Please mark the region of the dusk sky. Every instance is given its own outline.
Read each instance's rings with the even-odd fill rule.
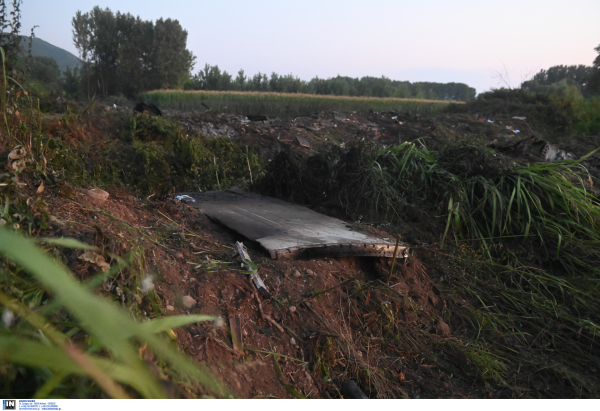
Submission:
[[[384,75],[396,80],[446,82],[462,82],[476,88],[478,93],[502,86],[496,76],[497,72],[509,72],[504,76],[513,88],[541,69],[556,65],[592,64],[597,54],[594,50],[600,43],[600,0],[516,0],[494,1],[480,0],[362,1],[346,0],[296,1],[292,2],[264,0],[245,1],[223,0],[217,1],[179,0],[175,1],[137,0],[120,1],[110,0],[23,0],[21,34],[28,35],[32,26],[37,25],[36,36],[77,55],[72,39],[71,21],[77,10],[90,11],[95,5],[150,20],[161,18],[177,19],[188,34],[188,47],[197,58],[194,74],[206,64],[216,65],[234,75],[242,67],[248,75],[276,72],[280,74],[292,73],[305,80],[317,76],[324,78],[340,75],[355,77]]]

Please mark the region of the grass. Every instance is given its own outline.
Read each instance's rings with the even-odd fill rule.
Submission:
[[[51,292],[58,307],[63,306],[73,317],[72,323],[77,329],[86,331],[95,341],[108,355],[100,356],[84,351],[59,329],[60,325],[56,323],[56,312],[45,310],[46,315],[33,311],[42,307],[41,300],[39,306],[30,307],[5,293],[0,291],[0,302],[5,306],[4,314],[8,309],[26,322],[13,327],[5,320],[4,329],[0,336],[0,357],[4,363],[13,363],[36,368],[48,368],[53,375],[47,382],[58,383],[54,380],[59,374],[63,378],[68,374],[79,374],[92,378],[111,398],[126,398],[130,396],[118,383],[127,384],[145,398],[164,398],[165,394],[160,384],[137,354],[140,347],[144,344],[169,364],[169,368],[183,378],[198,381],[220,396],[229,394],[200,364],[194,364],[171,347],[156,334],[172,328],[215,318],[199,315],[160,318],[141,323],[131,319],[130,315],[111,302],[97,296],[73,278],[68,269],[54,260],[35,246],[31,240],[27,239],[3,227],[0,231],[0,254],[24,268],[40,286]],[[59,244],[77,248],[90,249],[88,245],[71,241]],[[43,302],[48,305],[54,304],[51,300]],[[46,389],[45,385],[39,389]]]
[[[393,111],[406,112],[412,114],[434,114],[439,112],[450,103],[445,101],[414,99],[336,96],[328,96],[290,93],[275,93],[220,91],[198,91],[158,90],[140,94],[139,99],[149,103],[153,103],[162,108],[181,111],[202,111],[206,109],[202,102],[216,112],[240,115],[262,115],[273,117],[305,115],[321,111],[340,111],[345,110],[372,111]]]
[[[445,283],[435,285],[450,297],[446,320],[453,328],[465,330],[451,349],[463,358],[465,366],[485,384],[526,388],[531,385],[544,391],[543,385],[524,380],[523,370],[554,380],[558,379],[579,396],[597,396],[600,392],[590,379],[588,364],[600,367],[600,293],[600,201],[589,190],[596,183],[581,164],[583,160],[533,164],[518,164],[490,149],[476,136],[437,150],[430,149],[423,139],[381,149],[360,141],[345,153],[337,150],[296,163],[283,152],[268,168],[264,180],[257,185],[266,193],[322,207],[337,215],[356,220],[369,216],[369,221],[395,223],[402,233],[408,207],[420,209],[433,219],[441,251],[423,255],[430,276],[445,277]],[[403,326],[395,326],[388,313],[381,312],[388,317],[370,332],[391,343]],[[317,179],[311,170],[321,162],[331,165]],[[285,184],[286,170],[292,170],[296,178]],[[512,375],[512,384],[505,382]]]

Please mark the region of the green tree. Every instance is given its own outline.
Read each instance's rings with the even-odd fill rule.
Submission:
[[[55,60],[49,57],[37,56],[38,57],[28,56],[18,61],[17,67],[25,72],[27,81],[28,83],[35,82],[41,83],[47,86],[56,86],[61,74],[58,64]]]
[[[5,59],[4,63],[7,73],[11,73],[19,58],[22,52],[22,46],[19,31],[21,26],[20,19],[20,6],[22,2],[21,0],[12,0],[12,10],[9,12],[4,0],[0,0],[0,42],[5,54]],[[2,73],[2,68],[0,65],[0,76]]]
[[[142,20],[129,14],[113,13],[109,8],[103,9],[97,6],[85,14],[78,11],[72,21],[74,42],[84,63],[84,74],[89,99],[93,95],[105,96],[122,93],[132,97],[140,91],[162,88],[181,88],[189,79],[189,74],[194,65],[195,57],[186,47],[187,39],[187,31],[183,29],[177,20],[160,19],[155,22]]]
[[[588,89],[590,94],[596,95],[600,95],[600,44],[594,49],[598,54],[594,61],[592,69],[590,75],[588,79]]]
[[[240,69],[237,74],[235,81],[235,87],[236,89],[241,91],[245,90],[247,81],[247,77],[246,77],[243,69]]]
[[[544,86],[554,86],[555,89],[559,83],[564,85],[577,87],[582,94],[587,94],[588,88],[588,82],[593,69],[592,67],[583,65],[573,65],[569,66],[561,65],[548,68],[547,70],[543,69],[534,75],[532,79],[523,83],[520,88],[528,89],[534,91],[540,91],[544,89]],[[564,86],[560,86],[562,89]]]
[[[91,91],[90,80],[91,75],[90,68],[90,40],[91,34],[90,23],[88,14],[82,14],[81,11],[77,11],[75,16],[72,20],[72,32],[74,45],[78,49],[80,58],[83,62],[83,67],[87,97],[89,100]]]
[[[143,90],[147,90],[152,88],[152,73],[153,65],[152,61],[154,30],[154,25],[149,21],[143,21],[138,17],[133,17],[130,13],[125,14],[117,13],[117,25],[118,35],[124,40],[119,43],[118,54],[117,77],[119,82],[118,87],[119,92],[127,96],[133,96]]]
[[[195,63],[195,58],[191,52],[186,49],[187,38],[188,32],[181,27],[178,21],[169,19],[165,20],[161,18],[155,22],[153,47],[154,51],[153,61],[155,69],[153,71],[153,88],[180,88],[188,78],[190,73]]]
[[[59,79],[59,83],[61,87],[68,96],[73,97],[79,97],[82,91],[81,88],[82,83],[81,79],[80,70],[77,65],[72,72],[69,66],[63,73],[63,77]]]

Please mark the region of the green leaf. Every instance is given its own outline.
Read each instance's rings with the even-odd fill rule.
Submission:
[[[253,273],[257,271],[258,270],[258,266],[251,261],[246,259],[242,259],[243,263],[247,265],[250,270],[251,273]]]
[[[49,346],[45,344],[14,336],[0,336],[0,360],[4,363],[11,363],[40,368],[47,368],[55,372],[82,375],[87,375],[87,372],[72,358],[63,350],[55,346]],[[87,355],[98,367],[114,380],[129,385],[147,396],[153,396],[153,393],[148,391],[143,378],[141,379],[138,371],[122,364],[103,358]],[[146,366],[144,372],[149,372]]]
[[[126,364],[137,372],[137,384],[144,387],[142,394],[149,398],[164,397],[164,392],[156,379],[147,372],[147,368],[130,342],[132,338],[145,342],[163,360],[169,363],[172,369],[183,377],[193,379],[201,383],[208,389],[222,396],[229,396],[229,391],[224,387],[200,364],[192,361],[170,347],[167,343],[132,319],[127,312],[111,302],[93,294],[72,277],[67,268],[36,247],[33,242],[5,228],[0,228],[0,253],[12,260],[29,272],[49,290],[54,293],[58,302],[70,310],[73,315],[79,320],[83,328],[93,336],[119,360]]]

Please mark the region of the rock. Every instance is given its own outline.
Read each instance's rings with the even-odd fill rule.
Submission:
[[[315,274],[312,270],[308,269],[306,271],[307,275],[314,276],[315,276]]]
[[[189,309],[195,306],[196,304],[196,300],[190,296],[189,295],[182,297],[182,302],[184,306],[184,307]]]
[[[174,307],[170,305],[167,305],[166,308],[166,310],[170,312],[174,311]]]
[[[450,328],[443,320],[439,319],[438,318],[438,322],[436,326],[436,334],[439,335],[446,337],[450,337],[451,336],[451,332]]]
[[[289,309],[290,312],[293,313],[297,310],[295,306],[290,306]]]
[[[293,346],[297,345],[296,344],[296,340],[292,337],[291,339],[290,337],[290,344]]]
[[[91,190],[80,189],[80,193],[83,197],[83,202],[93,206],[98,206],[103,204],[109,198],[109,193],[103,190],[97,189],[89,189]]]
[[[294,270],[292,274],[293,276],[297,278],[300,277],[301,277],[301,273],[297,270]]]

